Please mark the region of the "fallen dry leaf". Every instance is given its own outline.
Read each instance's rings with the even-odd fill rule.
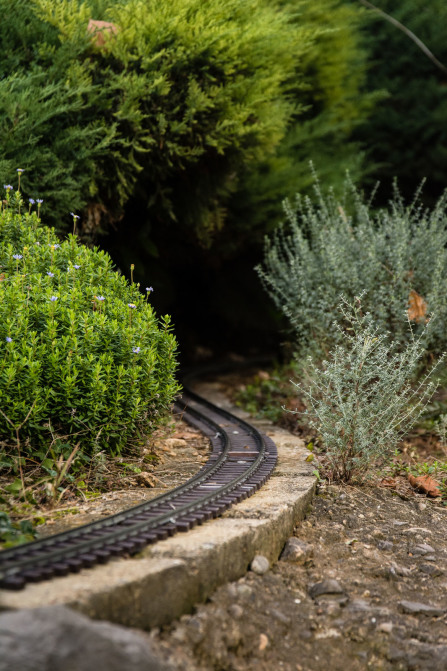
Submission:
[[[407,314],[410,321],[422,322],[423,321],[427,322],[428,320],[426,317],[427,309],[427,305],[425,301],[415,290],[411,290],[408,301],[408,309]]]
[[[430,475],[418,476],[416,477],[408,473],[408,479],[411,485],[416,489],[425,493],[429,496],[434,497],[438,497],[442,495],[439,489],[440,483],[429,476]]]

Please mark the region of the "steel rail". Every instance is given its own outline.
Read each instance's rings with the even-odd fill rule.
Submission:
[[[0,552],[0,587],[8,589],[21,589],[27,583],[77,571],[82,568],[105,562],[117,555],[134,554],[148,544],[167,537],[178,531],[187,531],[193,526],[220,514],[233,503],[253,494],[270,475],[276,463],[276,449],[272,441],[264,437],[250,424],[188,390],[175,405],[185,419],[210,437],[213,451],[206,464],[187,482],[166,493],[102,520]],[[238,447],[234,434],[239,434],[235,427],[241,430],[245,442],[253,441],[253,446]],[[222,419],[229,423],[227,427],[222,425]]]

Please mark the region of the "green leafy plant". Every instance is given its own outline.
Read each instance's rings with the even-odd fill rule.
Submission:
[[[179,388],[174,376],[177,365],[175,357],[176,345],[168,315],[158,320],[149,302],[151,287],[142,295],[137,284],[130,284],[114,270],[109,256],[101,251],[80,245],[76,234],[61,242],[52,229],[43,226],[37,213],[31,210],[33,202],[26,206],[20,193],[6,184],[6,199],[0,215],[0,391],[1,398],[0,436],[20,459],[40,451],[41,460],[46,457],[45,446],[60,438],[86,452],[104,449],[110,452],[119,452],[137,432],[149,432],[160,424]],[[61,462],[59,477],[70,462],[69,457]],[[74,229],[78,215],[73,215]]]
[[[335,346],[320,366],[309,360],[310,385],[294,383],[305,399],[310,425],[318,431],[323,445],[325,470],[331,480],[348,482],[367,478],[373,466],[383,459],[392,455],[400,438],[412,427],[422,413],[436,386],[435,382],[429,380],[429,373],[414,386],[413,381],[424,350],[421,342],[422,336],[400,348],[376,327],[369,313],[362,314],[360,297],[350,304],[345,298],[339,306],[341,318],[332,328],[339,330],[341,342]]]
[[[36,532],[31,522],[27,520],[16,524],[12,521],[7,513],[0,511],[0,549],[5,549],[9,547],[26,542],[31,541],[36,537]]]
[[[340,341],[340,331],[333,327],[340,296],[344,295],[351,301],[363,292],[362,306],[382,333],[388,332],[401,349],[411,341],[412,336],[403,317],[406,311],[413,324],[413,330],[422,336],[421,343],[430,354],[440,354],[447,346],[447,240],[446,193],[430,211],[419,205],[417,193],[412,205],[406,206],[397,192],[387,208],[373,211],[370,204],[347,178],[344,197],[337,198],[331,190],[325,196],[316,180],[315,187],[316,200],[297,195],[294,208],[289,201],[285,205],[288,225],[280,228],[266,243],[264,264],[256,268],[261,280],[276,305],[288,319],[297,337],[297,349],[301,353],[310,348],[322,355]],[[437,317],[429,330],[423,328],[431,313]]]

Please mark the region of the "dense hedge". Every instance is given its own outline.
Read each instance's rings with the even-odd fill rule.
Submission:
[[[230,220],[230,231],[255,227],[265,228],[270,212],[259,213],[263,205],[275,212],[279,199],[303,186],[309,158],[317,159],[317,165],[337,176],[347,167],[358,169],[358,147],[350,143],[351,130],[367,115],[371,100],[360,93],[365,59],[357,44],[358,11],[338,0],[235,0],[202,2],[198,0],[86,0],[0,0],[2,55],[0,59],[0,181],[7,181],[19,155],[26,172],[23,183],[26,195],[45,194],[54,224],[69,223],[68,211],[83,209],[84,233],[119,222],[129,198],[145,203],[146,215],[141,223],[148,251],[155,252],[150,242],[153,230],[172,220],[206,246]],[[87,28],[90,19],[111,21],[118,30],[105,36],[105,44],[99,47]],[[253,223],[247,225],[246,211],[254,212]]]

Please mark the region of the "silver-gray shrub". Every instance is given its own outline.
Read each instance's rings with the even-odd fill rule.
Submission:
[[[389,331],[399,347],[410,340],[410,335],[403,317],[408,307],[410,291],[415,291],[426,303],[428,312],[437,316],[429,332],[424,331],[424,319],[414,325],[415,334],[423,334],[425,349],[437,354],[447,348],[447,221],[446,210],[447,194],[443,195],[431,211],[421,207],[417,193],[412,205],[406,206],[397,192],[388,207],[375,211],[347,178],[344,195],[338,199],[331,190],[325,197],[317,182],[315,188],[316,200],[297,195],[294,208],[289,201],[284,204],[287,220],[266,242],[264,263],[256,269],[265,287],[278,308],[287,316],[297,336],[299,350],[313,349],[323,353],[340,339],[340,333],[332,328],[341,294],[351,300],[364,291],[362,303],[381,332]]]
[[[371,471],[371,467],[393,453],[399,440],[415,424],[437,385],[429,379],[433,369],[414,386],[411,381],[424,353],[422,342],[424,334],[414,339],[409,323],[409,342],[402,347],[383,333],[374,325],[371,315],[362,313],[360,301],[358,297],[352,305],[345,300],[339,305],[341,320],[333,325],[340,335],[341,342],[334,347],[327,359],[317,366],[309,356],[309,384],[294,383],[304,397],[310,425],[318,431],[323,446],[326,476],[335,481],[363,480]],[[429,332],[432,323],[423,328]]]

